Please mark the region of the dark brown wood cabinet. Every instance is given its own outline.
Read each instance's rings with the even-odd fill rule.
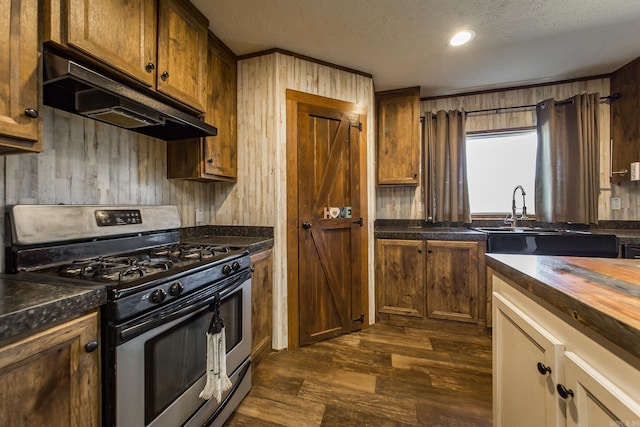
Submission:
[[[613,73],[611,77],[611,94],[619,96],[612,100],[610,112],[611,116],[611,173],[610,178],[611,182],[625,182],[630,180],[631,162],[640,162],[640,57]]]
[[[427,314],[429,318],[453,320],[465,322],[478,323],[480,307],[485,303],[484,296],[480,292],[481,274],[484,274],[484,268],[480,270],[480,259],[484,260],[484,254],[479,251],[479,242],[471,241],[437,241],[429,240],[427,244],[426,278],[427,294]]]
[[[425,255],[426,241],[420,240],[407,240],[377,239],[375,250],[376,261],[375,266],[376,290],[376,320],[378,321],[391,315],[408,316],[418,318],[425,318]]]
[[[85,348],[86,343],[99,340],[97,313],[92,313],[35,334],[0,348],[0,418],[3,426],[100,426],[100,387],[99,364],[100,351],[87,352]]]
[[[376,288],[376,320],[393,324],[410,325],[414,327],[432,327],[445,320],[475,324],[482,326],[486,325],[485,247],[483,242],[466,241],[411,240],[377,239],[375,256]]]
[[[420,110],[420,87],[403,89],[376,93],[377,129],[377,185],[408,185],[417,186],[420,182]]]
[[[167,142],[167,161],[168,169],[167,174],[169,179],[185,179],[203,181],[228,181],[235,182],[237,178],[237,60],[235,55],[218,39],[210,32],[207,58],[208,68],[206,84],[206,107],[205,122],[217,128],[217,135],[212,137],[170,141]]]
[[[0,154],[6,154],[26,152],[42,152],[41,131],[41,121],[38,117],[39,102],[38,53],[38,0],[8,1],[8,10],[4,10],[0,16],[0,28],[7,29],[0,34],[0,76],[4,76],[0,89]]]
[[[208,31],[208,21],[188,0],[45,0],[43,42],[56,44],[59,48],[78,53],[84,57],[141,83],[201,112],[205,111],[204,85],[206,70],[206,55]]]
[[[251,357],[254,367],[258,365],[272,350],[273,309],[273,263],[272,250],[270,249],[250,255],[251,263],[254,270],[252,276],[252,344]]]

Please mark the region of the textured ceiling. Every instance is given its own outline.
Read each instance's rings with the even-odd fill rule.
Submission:
[[[209,18],[211,30],[238,55],[274,48],[279,48],[371,74],[377,91],[420,85],[423,97],[554,81],[609,73],[640,56],[640,0],[306,0],[191,0]],[[472,28],[478,35],[469,45],[453,48],[446,43],[455,30]]]

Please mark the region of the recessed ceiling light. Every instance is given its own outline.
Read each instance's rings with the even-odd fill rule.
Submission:
[[[464,30],[460,31],[453,35],[449,41],[450,46],[459,46],[469,42],[475,37],[476,33],[471,30]]]

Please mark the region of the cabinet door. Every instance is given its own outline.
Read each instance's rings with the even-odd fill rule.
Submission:
[[[562,426],[565,422],[560,409],[562,405],[556,400],[555,387],[562,375],[561,355],[565,348],[561,342],[500,294],[493,293],[493,322],[493,405],[494,427],[519,427]]]
[[[38,107],[38,24],[38,0],[4,0],[1,2],[3,11],[0,15],[0,28],[4,29],[0,35],[0,154],[23,151],[41,151],[42,147],[39,138],[41,124],[40,119],[27,116],[27,110],[31,108],[30,115],[37,115]]]
[[[454,241],[427,241],[427,299],[427,317],[477,323],[479,318],[479,279],[478,242]]]
[[[208,31],[208,23],[205,17],[192,5],[184,0],[159,0],[159,6],[158,23],[157,90],[178,100],[190,106],[199,111],[204,112]]]
[[[208,52],[207,106],[205,121],[213,126],[217,127],[217,136],[205,138],[204,173],[225,180],[235,180],[237,176],[237,107],[237,68],[235,56],[226,50],[223,44],[214,37],[210,36]]]
[[[381,313],[424,318],[425,284],[424,272],[425,268],[425,241],[417,240],[397,240],[377,239],[376,244],[376,305],[378,314]]]
[[[155,0],[68,0],[68,44],[106,63],[140,81],[150,86],[155,86],[156,72],[156,40],[157,34],[156,27],[157,17]]]
[[[565,387],[570,390],[573,396],[567,399],[567,427],[631,426],[640,425],[640,402],[629,396],[620,389],[576,354],[572,352],[566,352],[564,357],[565,367]]]
[[[257,366],[272,349],[272,329],[273,307],[273,263],[272,250],[271,249],[251,255],[251,263],[254,270],[252,274],[252,347],[251,356],[253,367]],[[251,373],[256,373],[255,368]]]
[[[377,185],[419,185],[420,181],[419,173],[420,161],[420,114],[419,110],[420,100],[420,87],[376,93],[377,119]]]
[[[7,346],[0,348],[0,416],[3,426],[100,426],[99,358],[100,350],[88,352],[84,349],[87,343],[98,340],[97,314],[93,313],[36,334]]]

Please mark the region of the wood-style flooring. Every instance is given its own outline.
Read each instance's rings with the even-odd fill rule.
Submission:
[[[476,332],[461,334],[376,324],[362,331],[339,337],[295,350],[271,354],[256,368],[252,389],[225,426],[437,426],[447,427],[490,426],[492,418],[491,339],[489,335]]]

